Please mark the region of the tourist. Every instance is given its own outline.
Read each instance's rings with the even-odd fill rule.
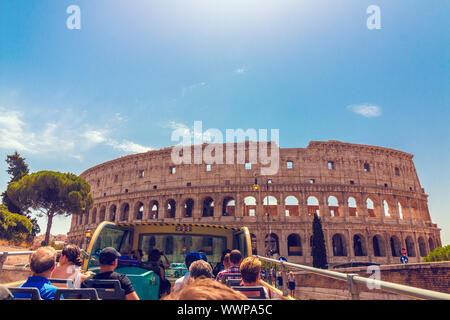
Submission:
[[[230,256],[229,259],[230,263],[230,267],[218,273],[217,277],[216,278],[217,281],[222,282],[222,279],[225,275],[226,279],[240,279],[240,275],[238,276],[232,275],[234,276],[228,276],[226,275],[240,273],[240,271],[239,267],[242,260],[242,256],[240,252],[240,251],[235,249],[230,252]]]
[[[63,249],[60,256],[58,264],[49,277],[52,279],[71,279],[75,288],[80,288],[81,282],[95,273],[89,271],[85,273],[81,273],[81,267],[82,263],[81,252],[80,248],[76,245],[72,244],[67,244]]]
[[[186,255],[185,260],[185,264],[188,270],[193,262],[200,260],[200,255],[195,251],[191,251]],[[186,284],[189,279],[190,275],[190,274],[189,270],[185,275],[176,280],[173,287],[173,291],[175,292],[179,290],[182,286]]]
[[[160,277],[159,295],[160,299],[163,295],[170,293],[171,285],[170,281],[165,278],[165,269],[171,266],[168,259],[164,252],[159,251],[158,249],[153,249],[149,254],[147,263],[141,264],[141,267],[151,270]],[[161,255],[166,259],[166,265],[161,260]]]
[[[251,256],[244,259],[240,266],[240,270],[242,278],[242,282],[243,286],[252,287],[257,286],[261,286],[260,281],[261,263],[259,259]],[[265,294],[265,299],[270,299],[269,290],[263,286]]]
[[[113,272],[117,267],[118,263],[118,259],[121,255],[117,250],[111,247],[106,247],[101,251],[99,256],[100,270],[98,274],[91,276],[81,283],[81,288],[87,288],[85,281],[92,279],[99,280],[119,280],[121,288],[125,291],[125,300],[140,300],[131,282],[126,275]]]
[[[229,249],[225,249],[227,250],[223,251],[222,256],[220,262],[217,263],[213,271],[214,277],[217,277],[217,274],[222,271],[227,269],[230,266],[226,267],[225,268],[224,262],[225,256],[231,252],[231,250]]]
[[[288,275],[288,284],[290,292],[291,297],[295,298],[295,277],[292,271],[290,271]]]
[[[163,298],[163,300],[248,300],[247,296],[230,288],[225,285],[214,280],[209,278],[199,278],[195,280],[192,280],[178,291],[170,294]]]
[[[57,253],[55,249],[49,246],[39,247],[35,252],[33,252],[30,258],[30,267],[32,274],[25,283],[19,286],[25,288],[38,288],[42,300],[53,300],[56,292],[58,288],[50,283],[49,279],[52,272],[56,266]],[[27,298],[31,294],[25,293],[14,293],[15,298]]]
[[[192,263],[189,269],[190,277],[191,278],[195,280],[195,279],[203,277],[206,278],[213,278],[213,272],[210,264],[204,260],[200,259]]]

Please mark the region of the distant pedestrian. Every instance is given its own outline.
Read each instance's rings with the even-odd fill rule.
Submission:
[[[295,277],[292,271],[290,271],[288,277],[288,283],[291,297],[295,298]]]

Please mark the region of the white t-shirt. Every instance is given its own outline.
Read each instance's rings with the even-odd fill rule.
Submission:
[[[81,267],[71,264],[72,265],[61,266],[57,266],[54,270],[50,276],[50,278],[57,279],[71,279],[74,285],[74,288],[80,288],[81,282]]]
[[[181,289],[181,288],[189,279],[189,272],[187,272],[184,276],[176,280],[174,284],[173,291],[174,292],[175,292]]]

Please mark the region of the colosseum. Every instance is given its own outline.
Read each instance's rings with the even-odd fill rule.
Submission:
[[[245,161],[228,164],[184,164],[174,165],[171,156],[173,147],[126,156],[100,164],[85,171],[81,176],[90,184],[94,202],[93,208],[86,215],[73,215],[68,240],[85,248],[85,232],[93,229],[103,220],[119,222],[154,222],[215,224],[235,227],[247,226],[251,233],[253,253],[264,255],[270,247],[275,255],[285,256],[289,262],[312,265],[311,246],[312,222],[315,212],[320,216],[324,232],[328,264],[333,265],[354,261],[387,264],[400,263],[401,248],[406,248],[409,262],[418,262],[437,246],[441,246],[440,229],[431,220],[427,203],[428,196],[421,186],[413,161],[412,154],[388,148],[331,141],[311,141],[306,148],[279,148],[279,171],[271,176],[260,175],[261,164],[250,162],[249,157],[254,145],[248,142],[232,144],[236,150],[238,145],[245,146]],[[256,182],[259,188],[254,188]]]

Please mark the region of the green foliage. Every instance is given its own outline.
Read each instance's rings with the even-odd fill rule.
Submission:
[[[31,221],[26,217],[22,215],[9,212],[7,207],[4,205],[0,205],[0,238],[17,243],[25,241],[31,233],[33,225]]]
[[[436,248],[425,257],[424,258],[424,262],[431,262],[446,261],[450,261],[450,245],[449,245],[442,247],[438,247]]]
[[[320,218],[318,218],[317,214],[314,214],[313,227],[312,245],[313,267],[325,269],[327,268],[327,262],[325,242],[322,227]]]
[[[83,178],[71,173],[63,173],[51,171],[41,171],[24,176],[18,181],[12,182],[8,185],[7,194],[10,199],[25,212],[31,209],[38,211],[38,216],[46,216],[48,220],[45,241],[48,243],[53,217],[57,215],[63,215],[68,216],[72,214],[82,214],[87,212],[93,206],[93,200],[90,194],[90,186]]]
[[[28,165],[25,163],[25,159],[20,156],[17,151],[11,155],[7,155],[6,161],[8,165],[7,173],[12,177],[9,183],[14,182],[19,180],[24,176],[28,175],[29,171]],[[12,213],[24,214],[21,209],[12,202],[9,198],[6,191],[2,195],[2,203],[7,206],[9,211]]]

